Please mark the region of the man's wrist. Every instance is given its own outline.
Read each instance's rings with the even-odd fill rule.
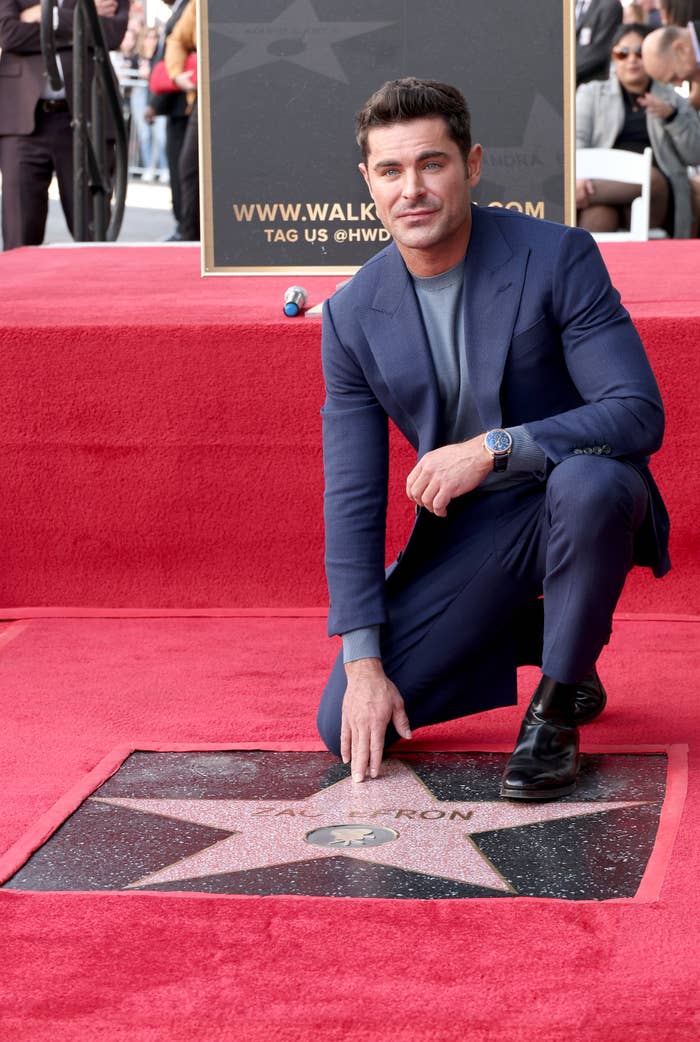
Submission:
[[[345,663],[346,677],[351,678],[368,675],[384,675],[383,664],[381,658],[375,657],[356,659],[350,662]]]
[[[343,662],[347,663],[357,659],[379,658],[381,654],[380,649],[380,625],[372,625],[343,633]]]

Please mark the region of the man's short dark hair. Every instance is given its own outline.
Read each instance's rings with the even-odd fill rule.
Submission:
[[[466,160],[471,149],[471,121],[466,99],[456,87],[436,81],[407,77],[387,82],[374,93],[356,115],[357,141],[366,162],[368,155],[368,136],[370,128],[391,125],[402,122],[429,117],[442,117],[446,122],[450,138],[456,142]]]
[[[633,33],[643,39],[653,31],[652,27],[643,23],[632,23],[626,24],[622,23],[618,27],[612,39],[611,47],[616,47],[620,40],[628,34]]]

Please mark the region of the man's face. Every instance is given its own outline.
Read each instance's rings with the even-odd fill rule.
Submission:
[[[367,163],[359,164],[380,219],[395,240],[410,270],[417,274],[436,274],[458,263],[467,246],[471,224],[471,190],[480,180],[482,153],[481,145],[473,145],[466,164],[458,145],[449,136],[446,121],[441,117],[429,117],[373,128],[369,131]]]

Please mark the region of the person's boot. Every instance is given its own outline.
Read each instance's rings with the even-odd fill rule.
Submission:
[[[554,799],[571,793],[575,788],[579,767],[579,741],[575,718],[575,707],[578,684],[563,684],[543,675],[525,715],[515,747],[507,765],[501,783],[500,796],[510,799],[535,800]]]
[[[575,685],[574,722],[578,726],[592,722],[602,713],[607,701],[606,693],[604,688],[595,668]]]
[[[521,608],[515,619],[516,647],[516,662],[518,666],[531,665],[541,667],[544,625],[544,603],[541,597],[528,603]],[[590,723],[600,715],[605,707],[607,699],[605,690],[594,667],[576,686],[576,693],[574,719],[577,726]]]

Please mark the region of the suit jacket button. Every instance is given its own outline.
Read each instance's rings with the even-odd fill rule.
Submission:
[[[603,454],[608,455],[610,455],[612,450],[610,446],[606,444],[602,446],[602,450]]]
[[[589,455],[593,454],[593,450],[591,446],[586,446],[583,450],[584,454]]]

